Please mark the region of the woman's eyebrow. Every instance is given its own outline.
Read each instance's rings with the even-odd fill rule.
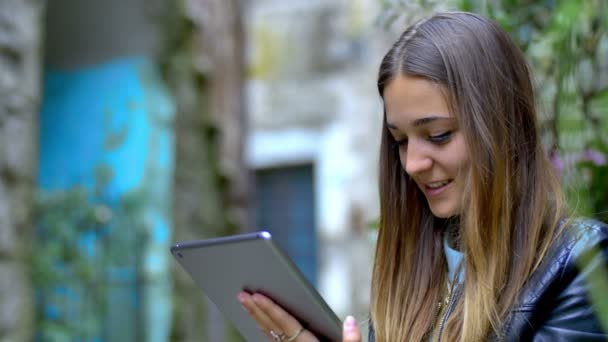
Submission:
[[[417,119],[412,122],[412,127],[417,127],[429,124],[436,121],[443,120],[448,121],[452,121],[455,119],[451,117],[441,116],[428,116],[430,117],[425,117]]]
[[[412,122],[412,126],[414,127],[418,127],[426,125],[439,120],[444,121],[452,121],[455,119],[451,117],[441,116],[428,116],[430,117],[425,117],[417,119]],[[398,130],[398,127],[394,124],[390,122],[387,122],[387,127],[391,129]]]

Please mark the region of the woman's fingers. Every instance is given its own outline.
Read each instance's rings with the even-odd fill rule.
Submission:
[[[254,300],[253,296],[244,292],[238,294],[238,299],[249,314],[256,322],[261,331],[268,337],[272,338],[270,331],[272,330],[276,333],[282,333],[279,328],[265,313],[257,304]]]
[[[251,295],[245,292],[241,292],[238,296],[239,301],[256,322],[260,328],[269,338],[274,339],[273,333],[281,339],[296,342],[318,342],[318,340],[310,331],[303,329],[301,324],[281,307],[265,296],[258,293]],[[356,321],[353,316],[348,316],[345,320],[343,326],[343,342],[361,342],[361,333]]]
[[[252,296],[254,301],[273,322],[285,336],[285,340],[300,342],[309,342],[318,341],[318,339],[307,330],[303,329],[301,324],[292,316],[266,296],[257,293]]]
[[[258,293],[251,295],[243,292],[239,294],[239,300],[248,312],[257,323],[267,336],[272,337],[269,331],[272,330],[286,341],[301,342],[317,342],[318,340],[310,331],[301,328],[302,326],[296,319],[267,297]]]
[[[353,316],[348,316],[345,320],[343,326],[343,342],[361,342],[361,334],[360,330],[357,325],[357,323]]]
[[[263,311],[278,327],[282,328],[287,336],[291,336],[297,332],[298,332],[302,325],[294,318],[271,300],[263,295],[257,293],[252,296],[254,301]]]

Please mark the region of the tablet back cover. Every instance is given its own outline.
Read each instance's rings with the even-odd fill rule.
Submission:
[[[172,254],[208,297],[228,319],[232,322],[247,341],[267,341],[268,339],[260,330],[255,322],[246,312],[238,301],[237,296],[240,291],[259,292],[268,296],[297,318],[305,327],[314,333],[322,340],[341,341],[341,322],[318,293],[310,284],[289,258],[272,242],[270,234],[266,232],[260,232],[227,237],[175,244],[171,249]]]

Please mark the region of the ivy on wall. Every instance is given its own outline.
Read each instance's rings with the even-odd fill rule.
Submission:
[[[144,246],[146,237],[141,226],[143,194],[136,192],[124,195],[117,201],[111,201],[98,191],[76,187],[71,189],[52,192],[38,192],[34,209],[35,235],[32,245],[31,263],[33,281],[36,286],[36,340],[45,341],[90,341],[102,338],[107,334],[108,304],[111,300],[112,290],[124,285],[125,279],[116,281],[117,273],[130,270],[127,281],[137,283],[140,276],[133,267],[141,257],[139,247]],[[144,335],[141,331],[134,334]]]

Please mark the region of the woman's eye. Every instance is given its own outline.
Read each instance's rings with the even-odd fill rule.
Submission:
[[[451,131],[447,131],[447,132],[441,134],[433,135],[429,136],[429,141],[440,144],[443,143],[447,142],[451,136],[452,132]]]

